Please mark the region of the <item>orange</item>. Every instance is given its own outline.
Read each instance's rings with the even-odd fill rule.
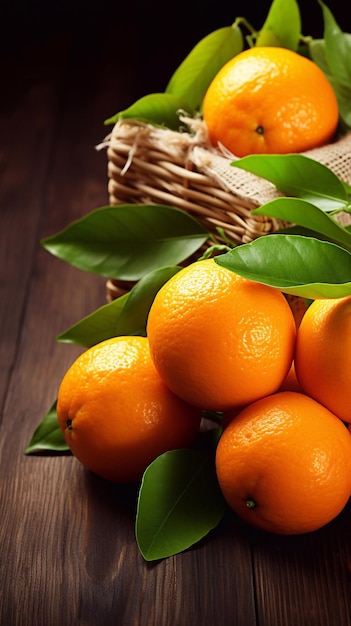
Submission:
[[[304,394],[286,391],[266,397],[245,408],[228,424],[219,441],[216,453],[216,469],[220,487],[229,505],[238,516],[250,524],[263,530],[279,534],[299,534],[317,530],[335,518],[342,510],[349,499],[351,488],[351,435],[341,420],[323,406]]]
[[[212,81],[205,95],[203,105],[203,118],[207,126],[211,142],[215,145],[221,144],[236,156],[241,157],[251,154],[302,152],[327,143],[335,134],[339,116],[337,99],[331,85],[322,70],[312,61],[288,49],[276,47],[254,47],[240,53],[224,65]]]
[[[338,299],[325,299],[315,300],[307,310],[301,322],[297,335],[295,362],[295,368],[298,381],[303,391],[323,404],[344,421],[351,422],[351,403],[350,399],[351,379],[351,296]]]
[[[161,380],[151,360],[148,343],[145,337],[115,337],[100,343],[81,354],[64,376],[58,391],[57,414],[60,427],[71,451],[86,468],[106,479],[117,482],[135,482],[139,480],[147,465],[159,455],[171,449],[190,446],[199,431],[201,411],[188,405],[173,394]]]
[[[207,410],[224,411],[240,407],[277,390],[285,378],[292,363],[296,332],[294,317],[290,307],[282,293],[268,286],[245,279],[216,263],[214,258],[195,262],[182,269],[163,286],[157,294],[150,309],[147,325],[147,331],[152,359],[161,377],[169,388],[183,400]]]

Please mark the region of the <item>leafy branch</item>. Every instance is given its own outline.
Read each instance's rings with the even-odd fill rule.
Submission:
[[[263,25],[257,31],[245,17],[236,17],[233,23],[210,33],[198,42],[172,74],[163,92],[147,94],[123,110],[111,116],[104,121],[104,125],[111,125],[121,120],[132,119],[159,126],[164,126],[173,130],[188,130],[180,120],[180,112],[189,116],[201,115],[202,104],[206,91],[215,76],[224,64],[248,47],[261,46],[278,46],[287,48],[309,57],[321,68],[332,84],[338,101],[340,117],[339,132],[344,133],[351,129],[351,34],[344,33],[336,22],[330,10],[321,0],[317,0],[321,8],[324,25],[324,38],[317,39],[303,34],[299,7],[296,0],[273,0]]]
[[[336,216],[342,213],[348,215],[351,210],[350,186],[340,180],[329,168],[303,155],[270,155],[250,156],[233,162],[232,165],[264,178],[274,184],[281,193],[292,194],[297,197],[279,197],[254,210],[254,214],[269,216],[293,224],[283,232],[266,235],[248,244],[244,244],[214,259],[219,264],[247,278],[270,285],[286,293],[310,299],[343,297],[351,294],[351,227],[342,225]]]

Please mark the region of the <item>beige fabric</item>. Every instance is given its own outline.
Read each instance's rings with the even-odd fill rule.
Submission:
[[[177,132],[140,123],[124,121],[117,123],[111,134],[100,147],[109,146],[116,143],[123,144],[125,140],[133,144],[128,154],[124,171],[126,171],[133,160],[133,155],[136,150],[137,146],[144,145],[147,150],[159,150],[164,153],[177,164],[193,163],[199,171],[208,174],[226,189],[230,190],[237,195],[252,201],[254,205],[259,205],[279,195],[274,186],[270,183],[248,172],[235,168],[230,163],[238,157],[229,153],[220,146],[216,150],[210,143],[205,124],[200,118],[196,119],[181,117],[181,121],[187,124],[192,132]],[[351,184],[351,132],[344,137],[328,145],[305,152],[304,154],[327,166],[343,181]]]
[[[181,122],[190,128],[190,132],[178,132],[131,120],[121,120],[115,125],[110,134],[97,148],[106,148],[108,160],[108,188],[110,204],[133,203],[154,203],[171,205],[187,211],[202,221],[205,226],[218,234],[218,229],[222,228],[230,239],[240,243],[248,242],[263,234],[279,229],[286,224],[272,218],[252,214],[252,209],[265,203],[280,195],[274,185],[259,177],[231,165],[237,157],[220,148],[211,146],[205,123],[199,118],[180,117]],[[351,185],[351,133],[338,141],[305,153],[330,168],[341,179]]]
[[[272,183],[245,171],[234,167],[230,164],[238,158],[225,151],[221,155],[220,148],[216,151],[197,145],[193,150],[190,158],[199,170],[205,172],[215,179],[227,189],[244,198],[251,200],[256,205],[260,205],[280,195]],[[351,133],[337,141],[328,145],[308,151],[303,154],[325,165],[346,183],[351,184]],[[200,135],[205,136],[205,131],[202,127]],[[206,140],[204,143],[208,145]]]

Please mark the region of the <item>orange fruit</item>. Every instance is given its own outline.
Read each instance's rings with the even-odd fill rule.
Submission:
[[[224,411],[240,407],[277,390],[286,376],[292,363],[296,332],[295,321],[290,307],[282,293],[268,286],[245,279],[216,263],[214,258],[195,262],[182,269],[159,290],[150,309],[147,325],[147,331],[152,359],[161,377],[169,388],[183,400],[207,410]]]
[[[85,467],[103,478],[117,482],[137,482],[149,463],[159,455],[171,449],[190,446],[198,434],[202,412],[185,403],[172,393],[161,380],[151,360],[148,343],[146,337],[126,336],[103,341],[81,354],[65,374],[59,388],[57,407],[58,420],[65,439],[72,452]]]
[[[314,531],[328,523],[340,513],[349,499],[351,490],[351,434],[341,420],[323,406],[304,394],[286,391],[259,400],[244,409],[228,424],[219,441],[216,453],[216,469],[220,487],[229,505],[238,516],[255,527],[278,534],[298,534]]]
[[[351,422],[351,404],[350,399],[351,377],[351,296],[338,299],[325,299],[315,300],[309,307],[303,317],[297,333],[295,368],[298,381],[303,391],[327,407],[341,419],[347,422]]]
[[[254,47],[240,53],[224,65],[212,81],[205,95],[203,105],[203,118],[207,126],[210,140],[214,145],[221,144],[236,156],[241,157],[251,154],[302,152],[327,143],[335,134],[339,116],[337,99],[331,85],[322,70],[312,61],[288,49],[276,47]]]

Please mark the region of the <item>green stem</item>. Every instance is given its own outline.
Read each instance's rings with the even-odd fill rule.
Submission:
[[[251,35],[253,35],[257,34],[257,31],[253,27],[248,21],[245,17],[237,17],[234,23],[233,24],[233,28],[236,27],[238,27],[242,25],[248,30]]]
[[[223,244],[216,244],[209,247],[198,260],[201,261],[212,257],[213,252],[228,252],[232,249],[231,248]]]

